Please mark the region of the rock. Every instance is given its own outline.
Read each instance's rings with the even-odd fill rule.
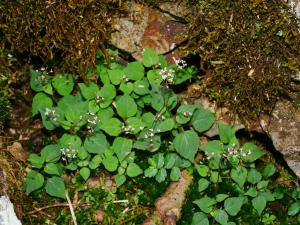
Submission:
[[[300,1],[298,0],[289,0],[289,3],[291,7],[294,11],[299,19],[300,17]]]
[[[94,221],[98,222],[98,223],[102,222],[107,215],[108,214],[104,211],[100,209],[96,210],[93,214],[93,217]]]
[[[155,204],[156,209],[153,216],[146,220],[143,224],[144,225],[156,224],[155,221],[159,220],[163,222],[163,224],[168,225],[176,225],[176,221],[180,218],[180,214],[182,206],[185,200],[185,193],[188,189],[191,183],[192,183],[193,177],[186,171],[182,171],[181,176],[178,182],[173,182],[168,188],[164,195],[157,200]]]
[[[300,176],[300,115],[300,111],[294,108],[290,102],[286,101],[279,101],[276,105],[270,117],[261,118],[260,123],[263,129],[269,136],[272,140],[274,146],[283,156],[288,165],[299,178]]]
[[[161,10],[141,4],[136,3],[133,1],[128,3],[127,7],[129,12],[125,17],[117,18],[113,19],[112,23],[113,31],[111,35],[111,43],[118,48],[124,51],[131,53],[134,58],[138,60],[142,60],[142,53],[145,46],[149,47],[156,51],[159,54],[165,54],[171,52],[185,40],[188,30],[188,25],[184,22],[184,18],[180,19],[180,15],[176,15],[172,14],[184,11],[183,7],[171,13],[168,13],[167,9],[174,8],[174,4],[169,3],[169,6],[166,2],[164,5],[164,10]],[[167,57],[170,61],[172,57],[177,57],[181,56],[179,51],[175,51]]]
[[[21,223],[19,219],[17,217],[14,210],[14,207],[10,200],[7,196],[1,196],[0,199],[0,224],[3,225],[21,225]]]
[[[14,158],[14,159],[18,161],[22,161],[25,162],[27,160],[28,156],[28,152],[25,151],[22,146],[21,143],[17,142],[14,142],[12,145],[7,147],[7,149]]]

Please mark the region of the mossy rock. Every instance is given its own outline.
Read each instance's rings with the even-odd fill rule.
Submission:
[[[229,1],[225,0],[207,0],[205,1],[199,1],[199,13],[195,18],[192,28],[188,46],[190,51],[198,53],[202,61],[202,69],[206,76],[205,77],[202,93],[211,99],[216,101],[220,106],[227,106],[234,112],[245,118],[255,117],[262,113],[269,113],[278,99],[282,97],[286,97],[299,88],[299,84],[293,80],[293,76],[299,72],[300,66],[300,38],[298,22],[296,17],[290,9],[286,1],[246,0]]]

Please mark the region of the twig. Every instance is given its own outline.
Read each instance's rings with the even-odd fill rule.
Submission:
[[[77,225],[77,221],[74,211],[71,200],[70,199],[69,195],[67,190],[66,189],[65,193],[69,208],[71,213],[72,219],[74,223],[74,225]]]
[[[49,206],[45,206],[29,212],[27,214],[29,215],[34,214],[43,210],[56,207],[67,207],[70,205],[67,203],[56,203],[58,204],[54,204]],[[79,206],[87,206],[91,205],[91,203],[80,203]]]

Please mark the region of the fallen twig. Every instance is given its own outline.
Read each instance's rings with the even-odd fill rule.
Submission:
[[[58,207],[69,207],[69,204],[67,203],[56,203],[58,204],[48,205],[50,206],[45,206],[29,212],[27,214],[29,215],[34,214],[38,212],[42,211],[46,209]],[[88,206],[92,205],[92,203],[79,203],[78,206]]]
[[[71,201],[67,190],[66,189],[65,193],[69,208],[71,213],[72,219],[74,223],[74,225],[77,225],[77,221],[74,211],[73,206]]]

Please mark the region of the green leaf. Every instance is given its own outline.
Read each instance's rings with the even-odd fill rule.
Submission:
[[[113,70],[107,70],[108,74],[112,84],[117,85],[119,85],[124,75],[123,70],[119,69],[115,69]]]
[[[116,184],[118,187],[125,183],[126,179],[126,176],[124,175],[118,174],[115,176],[115,180]]]
[[[131,117],[126,120],[126,125],[132,128],[127,132],[133,133],[131,134],[136,134],[140,132],[140,131],[144,129],[145,125],[143,121],[142,122],[141,118],[137,117]]]
[[[76,164],[72,163],[70,164],[65,168],[72,171],[73,171],[77,170],[78,166]]]
[[[74,83],[73,76],[69,74],[58,74],[53,78],[52,83],[53,86],[60,95],[67,95],[71,93],[73,89]]]
[[[34,70],[30,70],[30,77],[31,75],[30,83],[32,90],[36,91],[37,92],[44,91],[49,94],[52,94],[52,87],[50,81],[50,77],[42,72],[40,71]]]
[[[223,142],[221,143],[227,144],[231,141],[230,140],[234,138],[235,136],[235,131],[233,127],[227,124],[222,123],[218,123],[219,132],[220,140]]]
[[[142,118],[142,120],[146,125],[147,127],[151,128],[153,123],[154,123],[155,117],[151,112],[148,112],[143,114],[141,120]]]
[[[44,147],[41,151],[41,156],[45,161],[46,162],[53,163],[57,162],[60,158],[61,156],[60,145],[56,144],[51,144],[53,145],[48,145]]]
[[[294,216],[299,212],[300,208],[300,202],[294,202],[289,206],[288,211],[288,215],[290,216]]]
[[[93,170],[99,167],[102,161],[102,159],[100,155],[95,155],[92,159],[89,164],[89,168]]]
[[[79,172],[81,176],[82,176],[85,181],[90,177],[90,169],[86,167],[82,167]]]
[[[242,188],[243,188],[245,181],[246,183],[247,176],[248,172],[247,174],[247,169],[243,168],[245,167],[238,166],[240,167],[234,168],[232,169],[230,173],[231,178]]]
[[[170,180],[173,181],[178,181],[180,179],[181,173],[180,169],[178,167],[174,167],[171,169],[170,176]]]
[[[128,64],[126,68],[124,69],[124,73],[126,77],[130,80],[141,80],[144,76],[144,69],[143,65],[139,62],[135,61],[137,62],[132,62]]]
[[[199,178],[198,185],[198,191],[201,192],[205,190],[209,187],[210,182],[207,180],[203,178],[201,178],[200,180]]]
[[[186,104],[182,105],[177,109],[176,117],[176,121],[180,124],[184,124],[188,122],[191,118],[193,114],[197,107],[196,105]]]
[[[193,201],[193,203],[197,205],[204,213],[210,213],[212,210],[213,208],[211,207],[217,203],[216,200],[209,197],[204,197],[198,200]]]
[[[133,98],[127,95],[124,95],[117,99],[116,103],[116,107],[118,115],[119,115],[123,118],[128,118],[134,116],[137,112],[137,106]]]
[[[148,163],[152,166],[154,166],[159,169],[163,167],[164,165],[164,154],[162,153],[157,153],[159,154],[155,154],[152,158],[148,159]]]
[[[28,160],[31,163],[32,167],[40,169],[42,167],[45,160],[44,158],[37,155],[38,154],[32,153],[34,154],[30,154]]]
[[[246,191],[244,195],[246,195],[252,197],[256,197],[258,193],[256,189],[252,187],[250,187],[249,190]]]
[[[42,187],[44,183],[44,177],[39,173],[33,170],[31,170],[27,175],[25,181],[25,187],[26,193],[27,195],[36,190]]]
[[[106,66],[107,65],[99,64],[98,64],[96,68],[96,73],[104,85],[105,84],[109,84],[110,82],[110,81],[107,70],[108,70]]]
[[[197,108],[199,109],[196,109],[192,117],[191,122],[192,125],[194,129],[200,133],[201,133],[209,129],[213,124],[215,120],[215,114],[208,110],[201,108]]]
[[[134,142],[134,146],[132,146],[136,149],[145,150],[152,152],[153,152],[157,151],[160,148],[161,144],[161,140],[160,136],[156,135],[153,137],[151,138],[153,139],[147,138],[145,137],[146,131],[142,131],[140,135],[138,140]]]
[[[166,177],[167,177],[167,173],[166,169],[162,168],[163,169],[159,169],[155,177],[156,181],[160,183],[164,181],[165,181]]]
[[[119,136],[117,135],[121,134],[122,130],[122,122],[116,118],[113,118],[109,119],[105,121],[103,121],[103,123],[101,127],[101,129],[105,131],[105,132],[111,136]]]
[[[99,92],[99,96],[102,98],[100,102],[100,106],[101,108],[105,108],[109,106],[112,102],[116,95],[116,90],[114,86],[110,84],[107,84],[103,86]]]
[[[37,93],[34,97],[32,103],[32,116],[34,116],[46,108],[51,108],[53,106],[53,102],[51,98],[47,95],[43,93]]]
[[[222,154],[223,154],[224,150],[224,146],[222,142],[218,140],[212,140],[214,141],[210,141],[205,144],[201,146],[200,145],[200,149],[204,151],[207,154],[211,156],[218,156]]]
[[[194,214],[192,220],[192,224],[190,225],[209,225],[209,221],[207,217],[204,213],[200,212],[198,212]]]
[[[221,209],[216,210],[213,214],[213,215],[216,221],[222,225],[227,225],[228,221],[228,217],[227,213],[223,210]]]
[[[205,177],[208,175],[209,167],[205,165],[198,165],[196,166],[197,172],[198,172],[200,176]]]
[[[143,170],[135,163],[130,163],[127,168],[126,172],[129,177],[135,177],[143,173]]]
[[[58,177],[54,176],[56,177],[48,178],[47,180],[45,188],[47,193],[52,196],[64,199],[66,198],[65,193],[65,186],[64,182],[62,178]]]
[[[276,170],[275,166],[272,164],[268,164],[264,169],[262,174],[263,174],[264,177],[270,177],[275,174]]]
[[[113,172],[117,170],[119,162],[118,161],[117,157],[110,155],[108,155],[108,156],[104,158],[102,162],[105,168],[106,169],[110,172]]]
[[[157,133],[161,133],[165,132],[170,131],[175,127],[175,121],[171,118],[167,118],[167,119],[159,121],[156,122],[154,128],[154,129]]]
[[[239,212],[240,211],[242,206],[244,202],[244,197],[229,197],[231,198],[227,198],[224,203],[225,210],[226,210],[228,214],[232,216],[236,216]]]
[[[166,169],[170,169],[173,168],[178,157],[175,153],[170,153],[168,154],[167,154],[164,160],[164,166]]]
[[[104,121],[112,118],[114,114],[114,112],[112,108],[110,107],[108,107],[104,109],[101,108],[101,110],[100,108],[97,114],[98,118],[99,116],[100,121]]]
[[[210,181],[214,183],[217,183],[221,181],[221,177],[220,177],[218,172],[216,171],[211,171],[210,177]]]
[[[260,189],[262,189],[267,188],[269,181],[267,180],[263,180],[261,181],[257,184],[257,188]]]
[[[80,147],[77,152],[77,156],[80,160],[84,160],[88,158],[89,154],[90,155],[84,147]]]
[[[132,84],[134,83],[128,82],[121,82],[120,88],[119,89],[126,95],[128,95],[132,93],[134,85]]]
[[[82,119],[83,115],[86,115],[88,111],[88,102],[83,101],[77,96],[66,95],[58,102],[58,106],[64,113],[66,118],[69,122],[77,124],[77,123],[82,122]],[[83,122],[82,126],[84,124]]]
[[[247,143],[244,144],[242,148],[243,148],[244,151],[250,151],[250,154],[248,156],[244,157],[243,156],[243,161],[248,162],[246,163],[251,163],[260,158],[265,154],[260,148],[259,150],[259,147],[252,143],[247,142]]]
[[[125,138],[121,137],[116,137],[118,138],[115,138],[113,143],[112,148],[117,156],[119,160],[119,162],[122,162],[126,156],[128,156],[130,154],[133,144],[132,140],[130,139]]]
[[[260,216],[262,212],[265,209],[266,205],[266,199],[262,196],[260,195],[258,196],[253,199],[252,200],[252,205],[256,211],[257,211]]]
[[[56,175],[60,176],[61,175],[57,164],[51,163],[49,163],[44,167],[44,171],[48,174],[52,175]]]
[[[79,149],[81,147],[82,143],[81,138],[79,136],[65,133],[60,139],[59,142],[62,146],[69,147],[76,149]]]
[[[220,194],[216,195],[216,200],[217,202],[221,202],[225,200],[225,199],[229,197],[229,195],[227,194]]]
[[[173,142],[175,149],[181,156],[192,161],[194,160],[195,155],[198,150],[199,144],[199,138],[196,132],[189,130],[190,131],[185,131],[176,136]]]
[[[255,184],[261,181],[262,176],[261,176],[260,172],[257,171],[257,170],[253,168],[252,167],[248,173],[247,179],[249,183],[254,184]]]
[[[80,83],[79,86],[82,94],[85,99],[90,100],[95,98],[96,97],[96,93],[99,91],[99,87],[93,82],[89,83],[91,84]]]
[[[148,88],[149,88],[149,84],[147,80],[147,79],[144,78],[144,79],[137,81],[134,83],[134,92],[139,95],[145,95],[149,93],[150,92]]]
[[[275,200],[275,199],[272,193],[268,188],[267,190],[266,190],[262,192],[260,192],[260,195],[264,197],[265,198],[268,203],[268,201],[271,202]]]
[[[157,54],[151,49],[147,47],[146,47],[144,51],[143,58],[143,63],[145,67],[149,67],[153,66],[159,62],[159,58]]]
[[[149,70],[147,73],[147,78],[150,84],[152,85],[152,84],[156,85],[160,85],[162,81],[162,76],[160,75],[158,70]]]
[[[95,133],[92,135],[87,137],[84,142],[84,148],[90,153],[92,153],[102,155],[106,149],[107,149],[109,145],[104,134],[100,133]]]
[[[145,177],[150,177],[148,178],[153,177],[157,174],[158,170],[157,168],[151,166],[145,170],[144,173]]]

